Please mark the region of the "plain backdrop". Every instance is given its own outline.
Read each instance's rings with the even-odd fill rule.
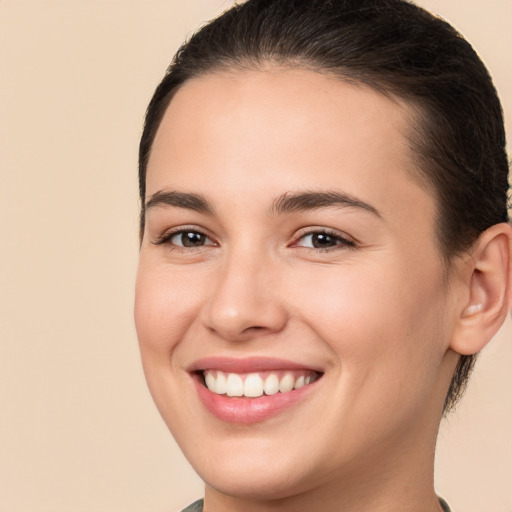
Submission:
[[[153,406],[143,378],[132,318],[134,278],[137,259],[137,215],[136,166],[138,141],[146,104],[179,43],[203,22],[227,8],[232,2],[217,0],[0,0],[0,495],[0,512],[174,512],[202,495],[201,484],[180,453]],[[510,320],[483,354],[466,397],[456,414],[442,424],[436,478],[437,491],[450,502],[455,512],[512,512],[512,326]],[[493,74],[508,118],[508,133],[512,135],[512,77],[510,73],[512,41],[512,0],[423,0],[418,3],[449,19],[475,46]]]

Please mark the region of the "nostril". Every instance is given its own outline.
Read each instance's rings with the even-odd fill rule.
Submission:
[[[244,332],[251,331],[258,331],[265,330],[266,328],[262,326],[253,326],[246,328]]]

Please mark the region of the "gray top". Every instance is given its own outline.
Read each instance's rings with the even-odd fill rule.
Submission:
[[[443,499],[439,497],[439,500],[442,507],[444,511],[445,512],[451,512],[451,511],[447,503]]]
[[[200,499],[187,507],[187,508],[182,511],[183,512],[202,512],[203,510],[203,501],[204,500]],[[442,507],[445,512],[451,512],[449,507],[445,501],[441,498],[439,498],[440,503]]]
[[[182,512],[202,512],[203,510],[203,499],[201,499],[193,503],[183,510]]]

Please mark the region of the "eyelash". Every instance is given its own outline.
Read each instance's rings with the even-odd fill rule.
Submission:
[[[297,247],[307,249],[313,249],[314,251],[323,253],[341,249],[342,248],[355,248],[357,243],[352,240],[346,238],[339,233],[325,228],[317,228],[302,232],[291,245],[291,247]],[[207,234],[195,227],[182,227],[165,233],[156,239],[153,243],[155,245],[163,245],[168,244],[171,250],[188,251],[201,248],[205,246],[213,246],[217,243],[205,244],[195,247],[190,247],[182,246],[170,243],[173,238],[178,235],[187,233],[199,235],[211,241],[211,239]],[[300,246],[299,242],[304,240],[307,236],[324,235],[331,238],[336,243],[332,246],[324,248]]]
[[[292,244],[292,246],[305,248],[306,249],[313,249],[314,251],[324,253],[342,249],[355,248],[357,243],[343,236],[338,232],[323,228],[314,228],[303,232],[297,237],[297,241]],[[304,240],[307,236],[323,235],[332,239],[335,243],[335,245],[323,248],[317,247],[306,247],[299,245],[299,242]]]
[[[207,234],[200,230],[195,227],[182,227],[171,231],[165,232],[154,241],[153,242],[154,245],[164,245],[168,243],[170,250],[187,251],[203,247],[205,245],[215,245],[213,244],[204,244],[203,246],[193,247],[180,246],[175,244],[170,243],[173,238],[178,235],[187,233],[191,233],[195,234],[200,235],[210,240],[211,239]]]

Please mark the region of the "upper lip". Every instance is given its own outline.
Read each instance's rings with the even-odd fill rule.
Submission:
[[[292,370],[313,370],[321,373],[323,369],[313,367],[309,364],[304,364],[297,362],[276,358],[268,357],[260,357],[238,358],[226,356],[215,356],[211,357],[207,357],[196,360],[188,369],[191,373],[211,369],[219,370],[228,373],[247,373],[263,371]]]

